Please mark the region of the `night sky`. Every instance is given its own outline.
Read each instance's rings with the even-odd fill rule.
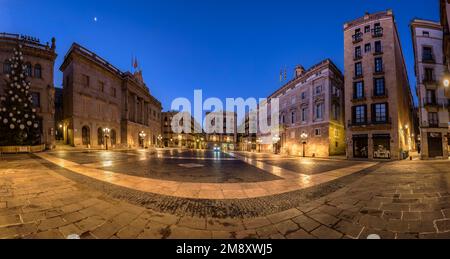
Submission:
[[[179,97],[192,98],[194,89],[203,89],[205,97],[218,97],[223,99],[229,97],[266,97],[280,86],[279,77],[280,69],[287,67],[289,77],[293,77],[293,70],[296,64],[301,64],[307,68],[326,58],[331,58],[342,70],[343,66],[343,26],[344,22],[363,16],[366,11],[375,12],[393,8],[397,22],[412,88],[415,88],[413,51],[409,23],[414,17],[439,21],[439,0],[324,0],[320,1],[254,0],[206,0],[102,1],[0,0],[0,32],[20,33],[38,37],[45,43],[54,36],[57,40],[57,51],[59,55],[55,69],[55,86],[62,86],[62,76],[59,67],[72,42],[77,42],[93,51],[124,71],[131,69],[131,60],[133,55],[137,56],[143,70],[144,78],[152,94],[162,102],[165,110],[169,109],[173,99]]]

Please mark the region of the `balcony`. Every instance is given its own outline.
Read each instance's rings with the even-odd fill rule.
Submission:
[[[385,74],[384,67],[382,69],[377,71],[376,69],[373,74],[375,76],[385,75],[383,74]]]
[[[429,120],[427,126],[427,127],[432,128],[439,128],[439,121],[437,120]]]
[[[450,102],[449,99],[445,98],[437,98],[439,99],[431,98],[424,98],[423,101],[423,107],[428,108],[440,108],[447,109],[450,105],[449,106]]]
[[[363,39],[363,33],[361,32],[357,33],[356,33],[352,36],[353,40],[354,45],[355,44],[361,42]]]
[[[354,61],[358,61],[362,59],[363,58],[362,54],[355,54],[354,57]]]
[[[422,61],[423,63],[434,64],[436,63],[435,60],[434,56],[431,54],[424,54],[422,57]]]
[[[349,128],[360,127],[367,127],[368,124],[367,121],[361,122],[357,122],[349,120],[348,122],[348,126]]]
[[[362,73],[360,74],[355,74],[355,77],[354,75],[353,80],[359,80],[364,78],[363,74]]]
[[[388,119],[383,121],[378,121],[374,119],[370,120],[366,120],[365,122],[362,122],[348,121],[348,126],[349,128],[353,128],[355,130],[383,130],[390,129],[392,125],[392,117]]]
[[[352,101],[353,103],[364,102],[367,100],[365,96],[359,96],[361,97],[355,96],[353,96]]]
[[[388,93],[388,89],[385,88],[383,92],[377,92],[374,90],[372,94],[372,99],[376,99],[376,100],[388,98],[389,97]]]
[[[377,56],[385,54],[384,53],[382,48],[380,46],[379,48],[375,48],[375,49],[373,53],[374,56]]]
[[[377,121],[374,117],[371,122],[371,125],[392,125],[392,118],[389,118],[385,120],[379,120]]]
[[[383,27],[379,26],[381,27],[376,27],[371,30],[372,33],[372,37],[377,38],[382,37],[383,35],[383,31],[384,31]]]
[[[429,76],[431,75],[427,75],[423,76],[422,80],[422,84],[426,85],[429,84],[437,84],[437,81],[435,76],[433,75]]]

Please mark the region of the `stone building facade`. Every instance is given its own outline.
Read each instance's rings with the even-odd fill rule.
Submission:
[[[162,147],[175,148],[182,148],[201,149],[205,149],[205,137],[203,133],[196,133],[201,132],[201,126],[190,114],[186,115],[191,117],[191,121],[190,132],[184,132],[184,122],[182,119],[178,125],[173,125],[179,128],[174,131],[172,125],[172,121],[175,116],[179,114],[179,112],[175,111],[162,112],[162,126],[163,130],[162,139]],[[197,127],[200,131],[196,130]]]
[[[137,71],[133,74],[121,71],[99,56],[78,44],[74,43],[68,52],[60,69],[63,73],[63,109],[64,113],[63,130],[65,144],[77,147],[94,148],[104,148],[108,146],[114,148],[145,148],[157,146],[158,138],[161,133],[161,103],[151,95],[143,80],[141,71]]]
[[[280,116],[279,120],[280,128],[278,136],[268,136],[258,135],[257,143],[263,139],[269,139],[262,144],[259,144],[258,151],[280,153],[298,156],[317,157],[325,157],[345,154],[344,102],[344,79],[342,74],[332,61],[328,59],[317,64],[306,70],[301,66],[296,67],[294,79],[283,86],[271,95],[268,99],[279,98],[279,104]],[[272,143],[267,143],[270,139],[272,138]]]
[[[440,158],[448,159],[449,109],[449,103],[450,93],[449,88],[444,87],[443,83],[443,79],[446,68],[443,50],[443,30],[441,24],[430,21],[416,19],[411,22],[411,27],[414,50],[415,62],[415,70],[417,86],[416,89],[419,100],[419,116],[421,147],[421,159]]]
[[[8,60],[13,56],[13,49],[21,45],[23,46],[22,50],[27,68],[27,80],[31,82],[31,90],[33,99],[33,103],[38,113],[42,118],[42,143],[45,144],[47,149],[51,149],[55,147],[55,126],[54,117],[55,113],[54,98],[55,94],[54,79],[54,64],[57,56],[56,51],[55,39],[53,38],[50,43],[45,44],[41,44],[38,39],[27,36],[23,36],[16,34],[0,33],[0,95],[2,95],[5,88],[5,76],[10,68],[10,64]]]
[[[345,102],[347,103],[345,112],[347,125],[347,156],[352,159],[375,159],[394,160],[405,158],[414,147],[413,102],[405,64],[399,37],[392,10],[372,14],[366,13],[366,15],[344,25]]]
[[[222,150],[229,151],[238,150],[237,141],[237,114],[234,112],[206,112],[206,121],[211,120],[211,125],[205,124],[205,145],[207,149],[212,149],[219,146]],[[219,130],[220,124],[218,121],[221,117],[222,121],[222,128],[223,129]]]

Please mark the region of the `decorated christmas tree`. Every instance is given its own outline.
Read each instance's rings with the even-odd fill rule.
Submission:
[[[36,145],[41,144],[41,118],[37,115],[36,110],[33,106],[32,98],[30,88],[31,83],[27,79],[26,68],[24,61],[21,44],[14,49],[13,57],[9,59],[10,68],[4,79],[6,84],[3,94],[0,98],[0,146],[15,146]]]

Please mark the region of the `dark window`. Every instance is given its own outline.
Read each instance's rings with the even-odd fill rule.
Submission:
[[[375,58],[375,72],[378,73],[383,72],[383,61],[381,57],[377,57],[379,58]]]
[[[359,28],[355,30],[355,35],[354,33],[353,40],[356,41],[360,41],[362,40],[362,36],[361,29],[359,29]]]
[[[434,69],[430,68],[425,68],[424,72],[425,72],[424,78],[426,82],[429,82],[434,81]]]
[[[355,58],[357,59],[362,57],[361,46],[359,46],[355,48]]]
[[[104,82],[99,81],[99,90],[100,92],[104,92],[105,85]]]
[[[307,120],[307,110],[308,109],[304,108],[302,110],[302,122],[306,122]]]
[[[315,129],[315,136],[321,136],[321,129]]]
[[[439,123],[438,113],[434,112],[431,112],[427,115],[429,115],[429,126],[432,127],[438,127]]]
[[[354,123],[358,124],[362,124],[366,122],[366,106],[364,105],[360,105],[362,106],[357,106],[353,107],[353,117]]]
[[[90,128],[86,126],[85,125],[82,129],[82,141],[83,145],[90,145]]]
[[[294,124],[295,122],[295,116],[296,116],[295,112],[292,112],[291,115],[291,124]]]
[[[316,119],[321,120],[319,119],[323,119],[324,105],[323,103],[319,103],[321,104],[316,104],[315,107],[316,113],[315,111],[316,115]]]
[[[375,123],[378,123],[387,122],[387,113],[388,113],[387,109],[387,104],[385,103],[381,104],[373,104],[373,108],[372,106],[373,112],[373,118]]]
[[[353,138],[353,156],[356,158],[368,158],[368,135],[354,135]]]
[[[371,52],[371,44],[369,43],[367,44],[365,44],[365,53],[367,53]]]
[[[375,44],[375,52],[377,53],[381,53],[382,51],[382,46],[381,41],[376,41]]]
[[[339,120],[340,118],[340,106],[336,104],[333,104],[332,108],[333,110],[333,119],[335,120]]]
[[[386,94],[385,83],[385,79],[383,78],[376,78],[374,81],[374,92],[375,96],[384,96]]]
[[[361,77],[363,73],[362,67],[362,63],[360,62],[359,62],[355,64],[355,77]]]
[[[36,92],[32,92],[31,94],[32,98],[33,107],[38,108],[40,108],[40,93]]]
[[[113,146],[117,145],[116,144],[116,132],[115,130],[111,130],[110,139],[112,147]]]
[[[355,82],[354,85],[354,99],[359,100],[364,98],[364,82],[360,81],[361,82]]]
[[[89,87],[90,85],[90,77],[86,75],[82,75],[82,85],[85,87]]]
[[[3,73],[6,74],[10,73],[11,71],[11,63],[7,60],[6,60],[3,65]]]
[[[27,77],[31,77],[32,75],[32,65],[29,63],[28,63],[24,66],[26,66],[25,70],[25,74]]]
[[[364,29],[365,33],[369,33],[370,31],[370,25],[364,27],[366,28]]]
[[[433,61],[433,52],[431,47],[423,47],[422,60],[425,61]]]
[[[99,146],[104,144],[104,133],[102,128],[98,128],[97,136],[98,138],[98,144]]]
[[[426,94],[425,104],[435,104],[436,102],[436,95],[434,90],[428,90],[427,89]]]
[[[423,36],[425,37],[429,37],[430,35],[431,34],[427,31],[423,31]]]
[[[35,64],[34,71],[34,76],[37,78],[42,78],[42,69],[41,65],[37,64],[36,66]]]

